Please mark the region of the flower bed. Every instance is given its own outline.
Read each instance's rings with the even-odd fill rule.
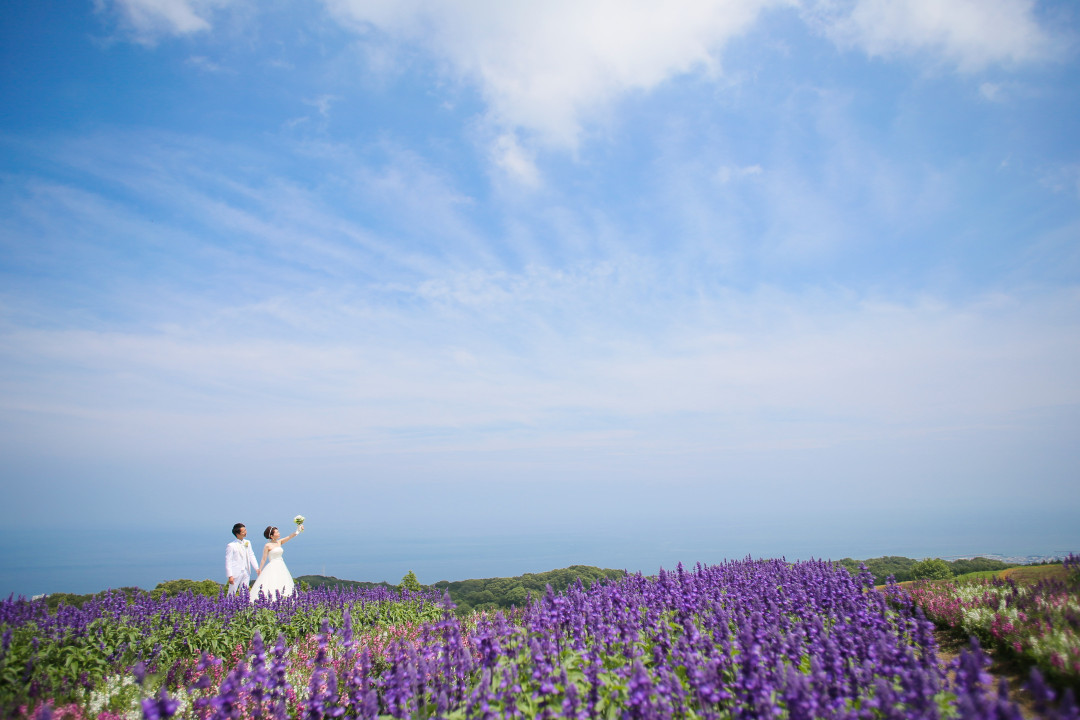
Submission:
[[[371,608],[300,598],[251,610],[254,615],[281,613],[279,626],[253,629],[252,642],[232,647],[225,653],[189,654],[178,671],[144,677],[141,663],[108,679],[118,694],[98,704],[40,696],[16,713],[114,720],[117,714],[154,720],[176,716],[196,720],[284,718],[618,718],[788,718],[792,720],[876,718],[1019,718],[1016,707],[986,683],[985,660],[977,648],[956,660],[953,681],[938,663],[931,624],[898,587],[877,593],[868,572],[855,577],[824,562],[745,561],[646,576],[636,575],[585,590],[579,583],[560,596],[550,591],[513,617],[476,615],[463,622],[454,616],[448,598],[435,619],[392,621],[388,607],[379,612],[384,621],[371,623],[353,612]],[[278,606],[290,602],[305,606],[303,627],[319,622],[318,631],[287,636],[280,628],[293,626],[300,611]],[[1057,717],[1076,720],[1080,713],[1071,705]],[[407,600],[430,612],[430,597]]]
[[[0,710],[7,714],[14,708],[33,705],[48,698],[59,708],[73,704],[92,707],[126,706],[127,700],[100,700],[104,688],[114,687],[106,696],[127,698],[131,669],[141,664],[159,684],[175,689],[190,682],[201,654],[205,653],[230,668],[243,659],[255,633],[300,645],[317,634],[324,620],[340,627],[347,612],[357,627],[367,628],[426,623],[440,618],[439,596],[427,593],[398,594],[382,588],[371,590],[345,590],[325,588],[278,600],[261,599],[253,604],[235,597],[210,598],[190,593],[158,600],[145,593],[130,597],[121,592],[108,593],[79,607],[61,606],[51,613],[43,600],[8,599],[0,604]]]
[[[909,587],[910,599],[922,608],[927,617],[940,626],[976,636],[986,645],[991,645],[1039,668],[1042,673],[1059,685],[1080,688],[1080,571],[1076,570],[1080,559],[1071,555],[1064,565],[1071,571],[1065,579],[1044,580],[1031,584],[1018,583],[1011,579],[972,580],[958,583],[924,581]]]

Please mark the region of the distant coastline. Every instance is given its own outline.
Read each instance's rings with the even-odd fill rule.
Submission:
[[[983,553],[959,555],[942,555],[934,556],[947,561],[973,559],[979,557],[996,560],[1007,563],[1020,565],[1035,564],[1062,560],[1076,550],[1061,550],[1049,555],[1007,555],[995,553]]]
[[[523,605],[529,596],[541,595],[549,585],[559,593],[578,580],[587,586],[597,582],[606,582],[622,576],[627,570],[578,565],[544,572],[451,581],[443,580],[428,584],[417,583],[419,588],[449,594],[461,614],[475,610],[494,610]],[[1062,561],[1071,551],[1047,555],[1009,556],[991,553],[948,557],[934,556],[946,562],[957,576],[975,571],[1000,570],[1016,566],[1048,564]],[[912,579],[912,567],[922,559],[894,555],[862,559],[845,558],[829,560],[846,567],[854,574],[864,565],[873,575],[875,584],[884,584],[889,577],[901,582]],[[218,590],[218,583],[209,579],[202,581],[182,579],[162,582],[152,589],[141,588],[133,583],[82,594],[70,592],[41,593],[30,596],[30,601],[52,596],[55,601],[67,604],[77,604],[109,590],[121,590],[128,593],[149,592],[176,592],[175,588],[202,585],[201,593],[213,595]],[[305,574],[296,576],[296,581],[309,588],[338,587],[353,589],[399,589],[402,583],[346,579],[324,574]],[[417,582],[410,570],[411,583]]]
[[[539,573],[576,564],[654,574],[661,568],[672,570],[680,560],[687,568],[697,563],[712,564],[750,556],[756,558],[784,557],[789,560],[864,558],[896,556],[918,559],[938,557],[947,561],[982,557],[1012,564],[1034,564],[1064,557],[1080,550],[1080,545],[1059,550],[1070,538],[1052,537],[1046,544],[1002,541],[999,546],[988,537],[973,537],[970,543],[927,542],[925,546],[905,547],[903,543],[865,542],[871,539],[855,533],[863,541],[850,547],[813,543],[814,549],[792,542],[793,549],[748,548],[743,552],[721,548],[705,539],[690,538],[678,547],[657,547],[612,541],[591,546],[586,538],[527,535],[456,541],[413,539],[403,545],[389,540],[364,544],[360,552],[342,545],[298,546],[290,549],[290,568],[296,576],[321,574],[360,583],[393,585],[410,569],[414,570],[421,583],[428,584]],[[12,543],[10,562],[0,569],[0,597],[68,593],[91,594],[110,588],[130,586],[153,588],[165,581],[180,578],[219,580],[217,538],[205,542],[186,557],[177,557],[164,564],[158,558],[155,544],[134,543],[125,531],[106,531],[97,545],[53,552],[47,544],[24,538]],[[979,547],[991,547],[995,552],[974,552]]]

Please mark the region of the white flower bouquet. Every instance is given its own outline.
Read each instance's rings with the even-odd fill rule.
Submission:
[[[306,519],[303,515],[298,515],[294,517],[294,522],[298,527],[298,532],[302,532],[303,530],[302,526]]]

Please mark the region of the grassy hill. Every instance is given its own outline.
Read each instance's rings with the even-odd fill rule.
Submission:
[[[1019,583],[1036,583],[1043,580],[1067,580],[1069,571],[1061,564],[1053,564],[1018,566],[1007,569],[999,575],[1003,578],[1011,579]]]
[[[1005,572],[1004,570],[1000,571],[989,570],[987,571],[981,571],[973,572],[957,575],[953,578],[954,581],[985,580],[995,579],[999,577]]]
[[[837,562],[853,573],[858,573],[860,564],[864,564],[873,575],[875,585],[884,585],[890,575],[894,576],[897,582],[905,582],[915,579],[912,569],[919,561],[901,556],[886,556],[861,561],[845,558]],[[995,574],[1017,566],[996,559],[977,557],[946,562],[954,577],[967,575],[973,573],[988,573]]]

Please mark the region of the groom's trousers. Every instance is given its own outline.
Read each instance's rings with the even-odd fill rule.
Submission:
[[[246,599],[249,595],[250,583],[250,578],[248,574],[240,576],[236,576],[234,582],[228,587],[227,595],[239,594]]]

